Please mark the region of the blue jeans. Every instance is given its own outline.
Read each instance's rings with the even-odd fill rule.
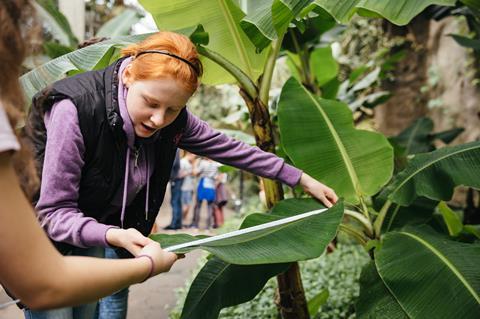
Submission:
[[[173,228],[181,228],[182,226],[182,210],[181,193],[182,195],[181,187],[183,183],[183,180],[177,180],[171,182],[171,196],[172,216],[172,220],[170,226]]]
[[[106,297],[97,302],[85,305],[74,307],[69,307],[51,310],[41,311],[34,311],[26,309],[24,313],[26,319],[125,319],[127,314],[128,296],[128,287],[114,294]],[[108,248],[95,247],[86,249],[78,248],[73,251],[71,255],[82,256],[86,256],[103,257],[111,259],[117,259],[118,257],[114,249]]]
[[[26,319],[89,319],[96,318],[96,314],[97,302],[95,302],[90,304],[82,305],[75,307],[68,307],[50,310],[39,311],[35,311],[27,309],[24,310],[24,315]],[[77,248],[72,251],[71,255],[80,256],[104,257],[104,249],[99,247],[87,248],[89,249],[81,248]]]
[[[101,319],[125,319],[127,315],[128,301],[128,295],[129,291],[128,287],[111,295],[101,299],[98,306],[96,318]],[[112,259],[119,259],[114,249],[109,248],[105,248],[105,258]]]

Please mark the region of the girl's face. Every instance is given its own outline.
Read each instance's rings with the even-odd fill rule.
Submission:
[[[151,80],[134,80],[129,71],[128,65],[122,76],[124,85],[129,88],[126,103],[128,112],[133,124],[135,134],[139,137],[147,138],[151,136],[156,132],[172,123],[177,117],[182,109],[186,104],[191,96],[191,93],[186,90],[179,84],[177,80],[170,78]]]

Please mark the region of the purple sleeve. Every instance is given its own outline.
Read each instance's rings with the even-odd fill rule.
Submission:
[[[47,139],[39,201],[36,208],[40,223],[52,240],[60,242],[65,242],[80,247],[90,247],[97,246],[108,247],[106,240],[106,233],[109,228],[114,227],[98,223],[94,218],[86,217],[78,208],[79,187],[82,168],[84,164],[83,154],[85,150],[79,126],[76,108],[72,101],[67,99],[56,103],[50,112],[45,115],[45,122],[47,129]]]
[[[186,130],[179,143],[179,147],[188,151],[199,155],[208,157],[218,162],[239,168],[260,176],[277,180],[292,187],[298,184],[303,171],[285,163],[284,160],[274,154],[262,151],[257,147],[253,147],[239,141],[233,139],[211,128],[208,124],[187,111],[188,116]]]

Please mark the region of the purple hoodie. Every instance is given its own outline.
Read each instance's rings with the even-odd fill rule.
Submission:
[[[85,148],[78,121],[78,117],[75,105],[68,99],[57,102],[45,116],[45,123],[47,130],[47,139],[39,200],[36,207],[40,223],[52,240],[71,244],[79,247],[108,246],[105,236],[108,229],[116,226],[108,225],[101,223],[112,214],[119,214],[119,220],[123,221],[125,207],[129,205],[143,187],[149,187],[148,183],[155,161],[152,143],[158,134],[148,139],[137,139],[126,106],[126,97],[129,91],[123,85],[120,75],[131,60],[127,58],[121,65],[119,76],[119,87],[118,91],[120,114],[124,122],[123,128],[127,137],[127,164],[123,183],[117,191],[109,208],[99,220],[84,215],[78,207],[79,186],[84,159]],[[214,130],[205,122],[188,112],[186,130],[179,142],[179,147],[188,151],[250,172],[260,176],[278,180],[292,187],[298,183],[303,172],[285,163],[283,159],[239,141],[234,140],[219,132]]]

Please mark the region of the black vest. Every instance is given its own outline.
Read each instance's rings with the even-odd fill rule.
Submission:
[[[77,109],[80,129],[84,140],[85,150],[85,164],[82,169],[78,205],[80,210],[87,216],[100,219],[101,215],[111,204],[114,196],[124,180],[127,144],[126,134],[123,130],[123,121],[120,115],[118,100],[118,74],[122,59],[117,61],[105,69],[97,71],[91,71],[58,81],[48,88],[36,94],[33,98],[33,103],[27,120],[26,134],[33,146],[40,176],[42,171],[47,137],[46,129],[44,123],[44,113],[50,109],[54,103],[66,98],[72,100]],[[124,228],[136,228],[145,236],[150,233],[163,200],[170,173],[175,157],[178,142],[185,129],[187,116],[185,108],[173,123],[162,129],[154,145],[156,163],[150,179],[149,210],[147,220],[145,214],[146,188],[139,192],[133,201],[125,210]],[[120,214],[114,214],[104,223],[120,226]],[[63,243],[54,243],[62,253],[68,252],[72,246]],[[37,194],[35,201],[39,199]]]

